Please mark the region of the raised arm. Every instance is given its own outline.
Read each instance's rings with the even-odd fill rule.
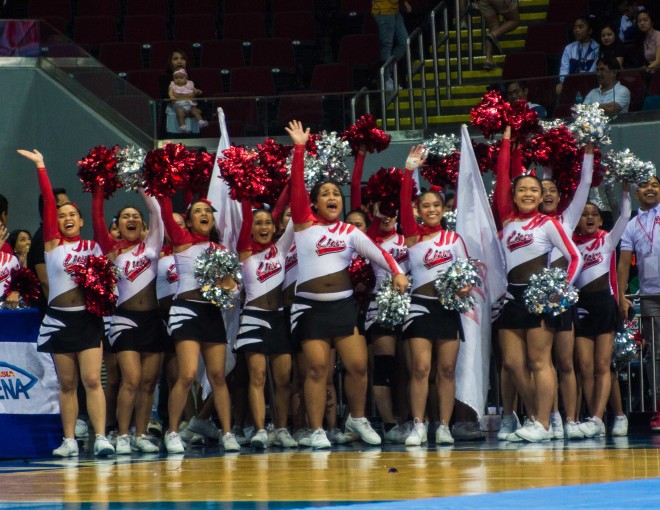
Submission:
[[[412,202],[411,203],[413,174],[414,170],[424,162],[425,158],[425,148],[423,145],[413,146],[406,161],[403,178],[400,191],[400,216],[401,226],[404,237],[409,238],[418,235],[418,226],[414,216]]]
[[[564,224],[569,231],[574,231],[578,223],[585,205],[588,199],[589,192],[592,182],[594,158],[594,148],[592,144],[587,144],[583,160],[580,181],[578,185],[571,201],[563,213]]]
[[[498,158],[496,170],[496,181],[493,195],[495,208],[500,224],[500,229],[503,225],[503,221],[515,212],[511,192],[510,166],[511,155],[510,138],[511,130],[508,126],[505,130]]]
[[[168,197],[159,197],[157,199],[160,206],[160,211],[164,226],[167,233],[172,242],[173,246],[181,246],[193,243],[193,239],[189,232],[178,225],[173,217],[173,209],[171,199]]]
[[[280,221],[284,214],[286,208],[291,202],[290,182],[287,182],[285,186],[279,196],[277,202],[274,207],[271,214],[273,221],[276,226],[279,225]]]
[[[366,154],[366,151],[363,145],[361,145],[355,157],[355,161],[350,188],[350,210],[356,210],[360,209],[362,204],[361,189],[361,184]]]
[[[358,254],[368,259],[393,275],[394,279],[393,285],[396,290],[401,293],[405,292],[408,286],[408,281],[400,267],[389,253],[385,252],[381,247],[376,244],[361,231],[354,229],[354,245]]]
[[[311,208],[308,194],[305,186],[304,175],[304,166],[305,144],[309,136],[309,128],[303,130],[302,123],[294,120],[290,122],[286,130],[291,137],[294,143],[294,150],[291,173],[291,214],[294,225],[299,225],[305,228],[313,221],[313,214]]]
[[[30,160],[35,164],[38,174],[38,183],[43,199],[43,222],[44,242],[50,241],[59,237],[59,231],[57,221],[57,207],[51,184],[45,166],[43,156],[38,150],[34,149],[34,151],[20,150],[17,151],[20,155]]]
[[[92,222],[94,239],[100,247],[104,255],[116,250],[116,245],[115,241],[110,234],[105,223],[104,208],[104,201],[103,192],[100,186],[95,185],[93,189],[92,208]]]
[[[155,198],[150,196],[145,193],[144,189],[140,187],[139,191],[143,198],[149,212],[149,231],[144,243],[155,251],[159,252],[162,246],[164,235],[164,227],[159,203]]]
[[[242,214],[242,222],[237,244],[237,250],[242,261],[243,260],[252,254],[252,235],[253,218],[252,207],[249,201],[245,200],[241,202]]]

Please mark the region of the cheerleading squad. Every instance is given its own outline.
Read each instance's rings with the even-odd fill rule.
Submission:
[[[18,151],[35,164],[44,201],[45,258],[49,282],[48,308],[39,334],[38,350],[51,353],[58,374],[64,441],[52,454],[61,457],[79,455],[74,431],[78,414],[78,377],[84,385],[96,456],[160,450],[147,432],[156,386],[164,368],[169,394],[164,445],[168,453],[183,453],[187,437],[179,428],[202,362],[212,392],[196,420],[200,433],[213,423],[207,420],[214,409],[222,432],[215,431],[225,451],[238,451],[247,440],[232,433],[232,403],[227,381],[229,325],[216,299],[228,304],[242,296],[239,330],[232,348],[247,366],[247,397],[255,432],[249,440],[254,448],[310,446],[319,449],[358,439],[375,446],[383,441],[365,416],[370,353],[374,400],[383,422],[385,441],[415,446],[427,443],[427,417],[437,416],[436,444],[454,443],[449,426],[454,413],[456,364],[463,335],[459,312],[438,300],[438,279],[452,266],[470,258],[461,236],[444,228],[445,197],[434,189],[415,195],[413,172],[424,163],[427,150],[422,146],[413,147],[406,161],[398,196],[383,196],[375,205],[371,225],[361,208],[360,183],[365,156],[364,146],[356,153],[350,212],[342,222],[343,198],[337,182],[319,182],[308,192],[305,186],[305,148],[310,132],[295,120],[286,128],[294,144],[290,179],[272,212],[242,201],[243,218],[236,247],[223,247],[216,236],[213,204],[204,198],[192,200],[184,217],[173,212],[171,198],[141,193],[149,213],[148,231],[138,208],[127,206],[116,215],[117,239],[110,234],[104,223],[104,195],[100,187],[93,187],[93,241],[79,239],[83,218],[75,203],[57,206],[40,152]],[[632,213],[628,188],[624,183],[621,216],[610,233],[604,232],[599,208],[586,200],[593,166],[593,148],[587,145],[578,190],[561,214],[556,183],[526,173],[507,127],[498,159],[494,211],[505,258],[508,286],[500,316],[494,322],[504,410],[499,440],[536,442],[556,438],[577,439],[605,434],[603,416],[609,398],[616,416],[613,434],[626,435],[627,426],[616,381],[610,371],[614,336],[620,324],[616,276],[614,251]],[[107,257],[117,267],[116,307],[106,322],[87,305],[83,291],[70,275],[71,267],[89,257]],[[580,289],[579,302],[559,315],[530,313],[525,297],[531,280],[551,265],[565,269],[565,278]],[[100,380],[103,357],[107,367],[118,365],[121,380],[116,402],[117,437],[114,447],[106,436],[106,400]],[[345,369],[344,387],[349,413],[343,431],[337,430],[333,376],[336,355]],[[201,285],[197,273],[204,256],[220,257],[226,267],[235,266],[209,285]],[[583,396],[590,417],[580,424],[573,352],[577,354]],[[368,288],[350,278],[355,264],[372,267],[375,279]],[[275,388],[270,407],[275,429],[271,436],[266,430],[266,378]],[[397,309],[384,321],[380,310],[384,292]],[[513,411],[519,394],[528,416],[522,427]],[[468,297],[473,285],[467,283],[451,291],[457,301]],[[399,399],[395,379],[402,379],[409,398]],[[287,426],[290,403],[297,432],[293,438]],[[558,387],[566,414],[565,426],[557,410]],[[656,177],[639,188],[642,194],[657,183]],[[18,263],[7,256],[2,270]]]

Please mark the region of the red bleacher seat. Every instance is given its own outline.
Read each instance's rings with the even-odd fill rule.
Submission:
[[[232,13],[224,15],[224,23],[223,38],[228,39],[239,39],[245,41],[249,41],[253,39],[267,37],[265,25],[264,16],[258,13]]]
[[[380,58],[380,49],[378,36],[374,34],[353,34],[343,36],[340,41],[337,60],[340,62],[344,62],[354,66],[359,65],[377,65]]]
[[[271,10],[273,13],[280,12],[301,12],[305,11],[312,12],[313,8],[313,2],[306,0],[271,0]]]
[[[566,23],[545,23],[543,24],[529,25],[525,43],[525,52],[543,52],[549,54],[561,55],[565,47],[569,42],[568,31],[568,27]]]
[[[166,20],[164,16],[156,15],[133,15],[124,17],[124,41],[129,42],[133,42],[146,43],[168,39]]]
[[[157,99],[161,99],[160,83],[160,79],[162,75],[162,71],[157,69],[150,69],[148,70],[140,70],[127,73],[127,81],[135,87],[152,98]]]
[[[642,70],[623,70],[618,73],[618,79],[622,85],[626,86],[630,90],[631,96],[629,111],[640,111],[644,100],[644,95],[646,71]]]
[[[107,16],[112,16],[118,19],[121,15],[121,8],[119,0],[105,0],[101,1],[95,0],[78,0],[77,5],[77,16],[98,16],[102,15]]]
[[[566,75],[563,84],[561,93],[558,104],[574,104],[579,91],[583,99],[590,91],[598,86],[598,85],[595,73],[579,73],[575,74]]]
[[[225,0],[223,3],[223,9],[225,13],[257,13],[263,15],[266,9],[266,4],[265,0]]]
[[[150,68],[155,69],[167,69],[170,55],[173,51],[178,50],[182,51],[186,54],[187,60],[186,68],[194,67],[193,56],[193,52],[192,43],[187,41],[173,40],[163,40],[159,41],[154,41],[150,43]]]
[[[525,53],[510,54],[506,56],[504,67],[502,74],[502,80],[520,79],[546,76],[547,72],[545,54],[540,52],[523,52]]]
[[[165,17],[169,16],[168,2],[161,0],[126,0],[126,16],[145,15],[157,15]]]
[[[660,73],[656,71],[653,74],[648,88],[647,95],[651,96],[656,95],[660,95]]]
[[[143,68],[141,45],[137,43],[112,42],[101,44],[99,52],[99,59],[105,66],[118,73],[138,70]]]
[[[74,40],[78,43],[96,47],[103,43],[116,41],[118,40],[117,25],[117,19],[110,16],[79,16],[75,18],[74,31]]]
[[[573,24],[573,23],[577,17],[589,15],[589,0],[550,0],[548,6],[548,11],[546,19],[546,23],[553,23],[560,22]]]
[[[275,12],[273,15],[273,37],[288,37],[294,40],[305,41],[311,41],[315,40],[314,18],[311,12]]]
[[[174,38],[182,40],[188,40],[198,42],[209,39],[215,39],[217,36],[217,28],[215,22],[215,18],[206,14],[180,14],[175,17],[174,22]]]
[[[283,68],[294,68],[294,55],[293,51],[292,40],[288,38],[261,38],[252,41],[252,51],[251,66],[265,66]]]
[[[212,67],[218,69],[232,69],[245,66],[245,61],[242,41],[238,39],[224,39],[220,40],[207,40],[202,43],[201,56],[201,67]]]
[[[273,96],[275,92],[271,69],[270,67],[244,67],[232,70],[230,81],[230,93],[236,93],[247,94],[257,96]]]
[[[46,16],[57,16],[62,17],[68,22],[71,18],[71,0],[30,0],[28,8],[28,16],[31,18],[42,18]]]
[[[372,6],[372,0],[342,0],[341,5],[341,12],[346,13],[352,12],[365,13],[370,13]]]
[[[67,34],[68,27],[66,19],[60,16],[45,16],[40,18],[53,29],[63,34]],[[52,30],[47,27],[42,27],[40,36],[43,40],[53,34],[53,30]]]
[[[217,0],[196,0],[192,1],[188,0],[176,0],[174,6],[174,15],[185,14],[205,14],[213,17],[214,19],[217,15],[218,9],[218,4]]]
[[[313,71],[310,85],[310,89],[321,92],[330,93],[346,92],[352,90],[352,70],[351,66],[345,63],[332,63],[330,64],[319,64],[315,66]]]
[[[321,126],[323,115],[323,103],[321,95],[282,95],[280,102],[277,117],[277,126],[285,126],[292,120],[300,120],[306,126],[311,127],[313,131],[317,131]]]
[[[204,97],[215,97],[223,93],[223,89],[219,68],[203,68],[195,68],[189,72],[190,79],[194,81],[195,87],[201,89]]]

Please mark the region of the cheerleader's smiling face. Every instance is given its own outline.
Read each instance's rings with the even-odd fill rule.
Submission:
[[[542,200],[542,191],[541,184],[536,178],[530,177],[524,177],[515,181],[514,196],[514,202],[520,212],[525,213],[530,213],[537,210]]]
[[[555,183],[551,180],[542,180],[542,188],[543,198],[540,207],[541,212],[546,214],[551,213],[557,210],[560,200],[558,189]]]
[[[432,192],[426,192],[419,197],[418,208],[420,217],[424,225],[431,226],[435,226],[439,225],[442,219],[444,211],[444,206],[442,198],[439,194]]]
[[[67,237],[74,237],[80,235],[80,231],[84,223],[77,208],[71,204],[64,204],[58,210],[58,227],[60,233]]]
[[[316,196],[312,199],[314,208],[318,215],[330,221],[334,221],[338,219],[343,208],[343,199],[340,190],[335,183],[328,182],[321,185]]]
[[[126,207],[120,211],[117,222],[120,235],[123,240],[130,242],[136,242],[140,240],[144,225],[141,213],[136,209],[132,207]]]
[[[253,215],[252,236],[252,240],[260,244],[264,245],[270,242],[275,232],[275,226],[270,213],[266,211],[256,211]]]
[[[591,235],[598,231],[602,225],[602,219],[600,211],[594,204],[587,204],[584,209],[580,218],[577,229],[583,235]]]
[[[204,202],[199,201],[193,203],[190,209],[187,222],[188,227],[195,233],[204,236],[208,236],[211,232],[214,226],[214,221],[213,212],[211,206]]]
[[[379,230],[384,231],[388,231],[394,228],[395,228],[397,220],[397,215],[396,214],[391,217],[387,216],[386,216],[381,219],[381,224],[380,222]]]

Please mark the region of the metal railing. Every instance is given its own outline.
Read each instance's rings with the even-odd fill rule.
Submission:
[[[450,61],[449,32],[448,12],[446,2],[441,2],[430,13],[429,21],[431,28],[431,35],[432,43],[431,50],[433,66],[435,96],[436,104],[436,115],[440,115],[440,91],[439,68],[438,50],[439,46],[444,45],[445,65],[445,73],[446,75],[445,82],[447,98],[451,100],[451,65]],[[438,39],[436,18],[440,13],[442,15],[443,29],[443,36]]]
[[[390,104],[394,103],[394,115],[395,129],[400,130],[400,104],[398,78],[398,60],[392,55],[383,65],[380,70],[381,109],[382,121],[382,128],[387,131],[387,109]],[[386,90],[386,80],[392,79],[393,86],[391,90]]]
[[[355,124],[357,120],[357,105],[360,100],[364,97],[364,113],[371,113],[369,89],[367,87],[363,87],[356,95],[352,97],[350,102],[351,112],[351,120],[352,124]]]
[[[417,27],[406,40],[406,58],[408,77],[408,91],[410,106],[411,128],[416,130],[416,119],[414,101],[413,81],[416,74],[420,72],[421,78],[422,110],[422,120],[424,128],[428,128],[427,99],[424,52],[423,31],[421,27]],[[412,46],[416,40],[418,48],[418,63],[413,66],[412,51]]]

